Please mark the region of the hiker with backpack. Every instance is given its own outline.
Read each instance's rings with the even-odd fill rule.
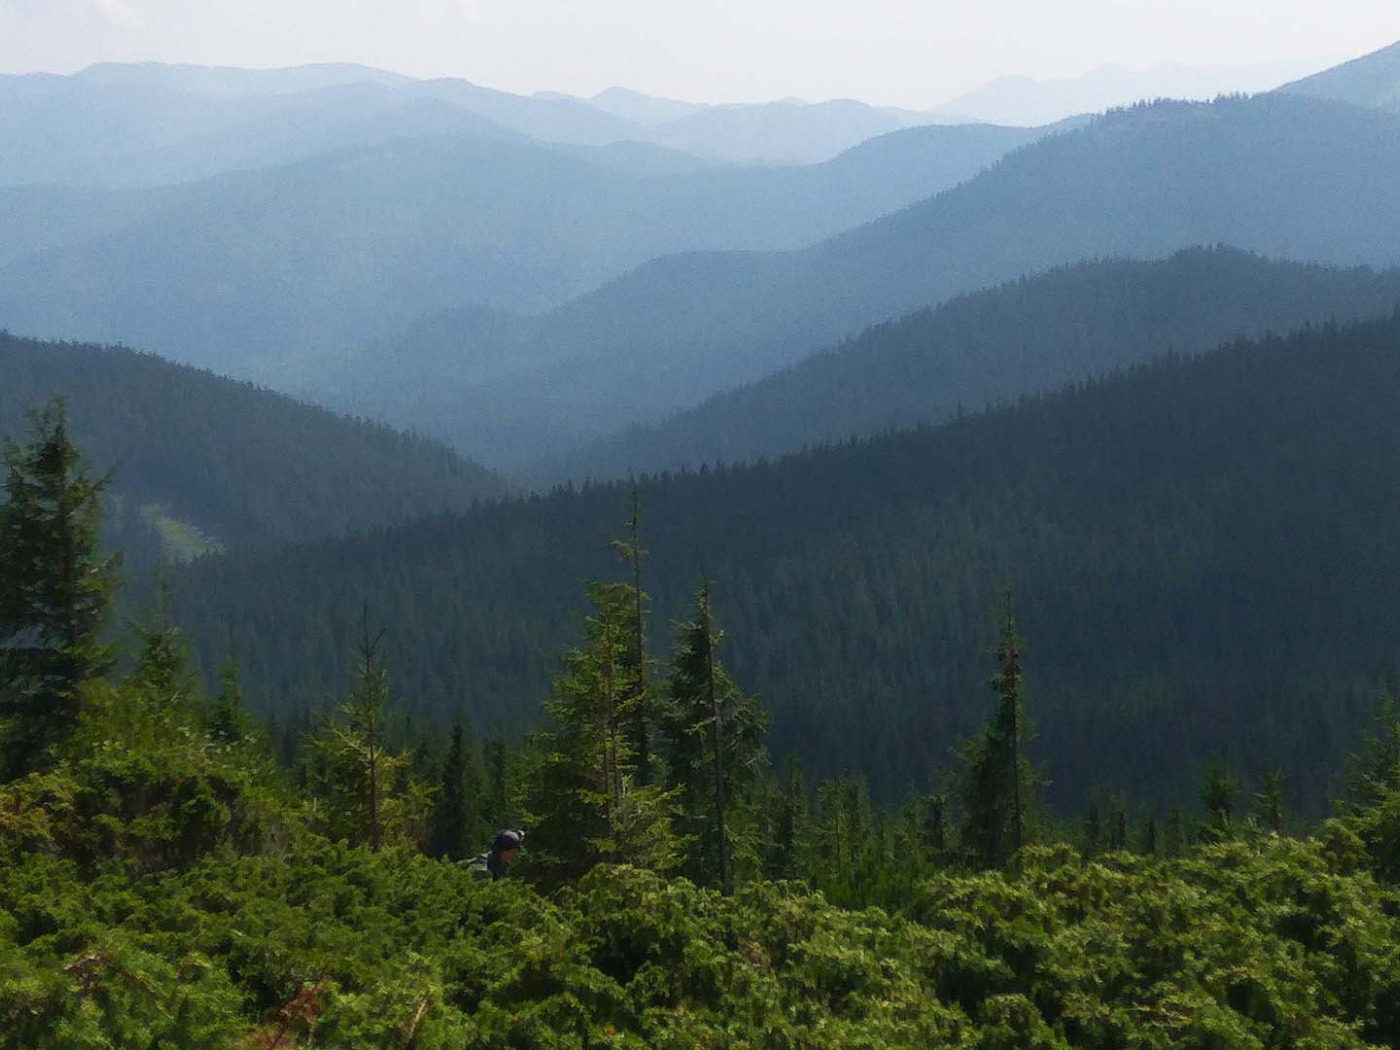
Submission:
[[[473,880],[495,880],[504,876],[508,865],[519,854],[526,836],[524,830],[502,830],[495,837],[488,851],[472,859],[468,864]]]

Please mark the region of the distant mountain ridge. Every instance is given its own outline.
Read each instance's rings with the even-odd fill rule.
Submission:
[[[685,101],[651,96],[621,87],[613,87],[599,93],[586,100],[591,104],[614,115],[643,125],[664,123],[684,117],[704,109],[704,105]]]
[[[456,109],[455,120],[479,135],[521,135],[563,145],[599,146],[634,141],[680,149],[720,162],[813,163],[825,160],[874,136],[907,127],[940,123],[936,116],[848,101],[799,105],[789,101],[710,107],[657,99],[618,89],[589,100],[547,93],[527,97],[484,87],[459,78],[417,79],[351,64],[256,70],[143,63],[97,65],[70,76],[40,74],[0,76],[0,185],[149,186],[205,178],[230,170],[303,159],[329,146],[363,144],[352,135],[355,124],[431,101]]]
[[[138,84],[217,97],[261,96],[287,94],[366,83],[395,86],[411,83],[414,77],[353,63],[317,63],[278,69],[257,69],[158,62],[128,63],[107,62],[90,65],[76,74],[78,78],[100,84]]]
[[[1013,75],[997,78],[979,88],[942,103],[929,111],[936,116],[995,123],[1044,124],[1076,114],[1094,114],[1140,101],[1166,98],[1180,100],[1209,100],[1224,94],[1247,93],[1269,90],[1318,68],[1319,63],[1301,60],[1286,60],[1241,66],[1205,66],[1166,62],[1135,71],[1116,65],[1103,66],[1076,77],[1041,79]]]
[[[271,170],[230,174],[192,185],[110,193],[64,188],[0,189],[0,220],[15,236],[0,252],[0,322],[14,330],[151,346],[171,357],[266,381],[298,370],[314,348],[342,349],[411,325],[427,315],[463,305],[526,312],[554,307],[657,255],[693,249],[792,249],[897,208],[967,178],[1043,131],[974,127],[908,129],[815,166],[731,168],[693,164],[656,146],[552,147],[521,138],[436,136],[351,147]],[[33,251],[16,247],[24,236],[35,238]]]
[[[414,424],[496,465],[513,468],[695,405],[714,393],[763,377],[877,323],[958,295],[1041,270],[1093,258],[1160,258],[1195,244],[1226,243],[1271,257],[1347,265],[1400,263],[1400,120],[1386,113],[1275,93],[1208,104],[1163,103],[1112,113],[1084,127],[1023,147],[968,183],[798,252],[694,253],[657,259],[531,322],[518,354],[519,374],[475,386],[467,372],[405,370],[413,378]],[[465,361],[476,355],[473,332],[464,326],[459,345]],[[340,406],[373,413],[380,409],[371,398]],[[337,403],[331,387],[302,393]]]
[[[1389,314],[1400,306],[1400,270],[1344,269],[1272,261],[1234,250],[1193,248],[1158,262],[1107,261],[1078,264],[966,296],[865,331],[835,349],[811,355],[790,368],[712,398],[653,427],[640,428],[533,467],[529,477],[544,484],[570,478],[606,478],[737,462],[943,420],[1164,356],[1199,354],[1234,338],[1258,338],[1270,331],[1288,331],[1311,321],[1348,321]]]
[[[1400,110],[1400,41],[1377,51],[1310,76],[1289,83],[1278,89],[1280,92],[1333,100],[1394,111]]]

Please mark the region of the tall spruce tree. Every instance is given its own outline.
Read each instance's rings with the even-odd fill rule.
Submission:
[[[556,678],[545,708],[554,726],[534,737],[532,749],[533,761],[526,796],[526,816],[532,832],[529,865],[550,880],[577,877],[598,861],[619,862],[665,871],[674,865],[675,845],[664,793],[655,786],[637,783],[634,743],[627,730],[623,705],[629,683],[628,664],[634,643],[630,629],[635,605],[631,587],[625,584],[594,582],[587,588],[594,613],[585,618],[583,642],[565,654],[563,672]]]
[[[1200,830],[1200,837],[1206,841],[1219,841],[1231,836],[1233,819],[1239,793],[1239,786],[1222,758],[1211,762],[1205,771],[1201,791],[1201,798],[1205,811],[1205,821]]]
[[[782,775],[769,785],[765,796],[763,832],[760,848],[763,876],[769,879],[797,879],[800,875],[799,844],[804,833],[807,810],[807,792],[796,756],[789,755],[784,763]]]
[[[989,684],[998,696],[998,709],[986,729],[963,748],[964,775],[961,793],[964,813],[961,841],[975,862],[987,867],[1001,867],[1031,839],[1035,826],[1037,777],[1023,751],[1031,736],[1031,729],[1024,710],[1021,646],[1009,595],[1006,600],[995,657],[997,669]]]
[[[508,823],[520,823],[516,821],[508,821],[512,787],[510,775],[509,756],[505,739],[496,733],[486,740],[483,749],[483,760],[485,781],[482,804],[480,808],[484,826],[489,829],[500,829]]]
[[[69,437],[65,403],[58,398],[32,417],[32,437],[25,447],[6,440],[3,455],[7,471],[5,504],[0,505],[0,772],[9,779],[46,764],[55,745],[69,736],[77,724],[82,683],[105,674],[112,664],[112,648],[103,642],[102,633],[117,578],[118,557],[104,557],[99,550],[100,497],[107,480],[91,478]]]
[[[624,681],[620,703],[620,714],[634,754],[636,785],[646,786],[652,783],[654,776],[653,747],[651,739],[652,724],[655,717],[650,658],[648,653],[646,612],[649,602],[642,585],[642,565],[646,553],[640,545],[640,517],[641,499],[639,487],[634,483],[630,490],[630,512],[626,523],[627,539],[613,541],[613,549],[623,558],[630,570],[631,619],[626,628],[629,645],[623,664]]]
[[[168,591],[162,583],[157,590],[157,606],[149,621],[135,624],[134,629],[139,645],[136,661],[126,681],[128,688],[135,690],[150,706],[194,709],[197,705],[200,689],[189,644],[181,631],[172,624],[169,613]]]
[[[474,740],[458,718],[453,724],[448,752],[443,763],[438,792],[431,816],[428,849],[429,855],[456,860],[469,859],[476,851],[481,836],[483,778]]]
[[[708,581],[704,581],[696,594],[694,619],[678,627],[672,655],[669,696],[662,722],[667,744],[668,787],[677,795],[677,828],[687,846],[683,872],[698,883],[718,886],[725,895],[733,891],[735,846],[741,839],[735,821],[747,813],[749,788],[764,769],[766,717],[757,703],[742,694],[716,656],[722,635],[714,622]]]
[[[1265,771],[1260,791],[1255,794],[1256,808],[1259,821],[1266,830],[1283,835],[1286,819],[1285,790],[1285,774],[1281,768],[1273,767]]]
[[[236,661],[230,656],[220,667],[217,673],[219,688],[210,706],[207,722],[207,731],[212,740],[225,744],[234,744],[242,742],[252,730],[251,721],[243,705],[243,695]],[[268,736],[275,742],[277,738],[275,731],[269,729]]]
[[[398,772],[408,763],[408,755],[390,750],[387,741],[388,706],[390,695],[388,671],[380,655],[384,631],[371,634],[367,609],[362,616],[361,633],[356,645],[358,661],[355,686],[336,717],[330,721],[315,741],[319,759],[320,796],[326,807],[325,824],[330,836],[368,845],[377,852],[386,841],[386,799],[393,793]]]
[[[1370,723],[1363,735],[1361,748],[1350,757],[1346,779],[1347,797],[1341,808],[1353,811],[1374,805],[1400,788],[1400,706],[1391,694],[1385,693],[1380,697]]]

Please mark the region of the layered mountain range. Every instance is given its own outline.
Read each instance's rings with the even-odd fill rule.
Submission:
[[[418,81],[345,65],[261,72],[157,66],[96,66],[77,76],[0,78],[0,95],[11,95],[0,139],[46,128],[44,149],[9,152],[11,163],[49,168],[4,175],[10,182],[70,182],[0,188],[0,216],[14,234],[0,250],[0,321],[16,331],[133,344],[443,439],[474,458],[539,477],[668,466],[653,456],[581,452],[639,425],[648,427],[905,314],[987,286],[1088,258],[1159,258],[1192,245],[1223,243],[1276,258],[1343,265],[1395,263],[1397,119],[1386,110],[1394,48],[1259,96],[1205,104],[1157,103],[1049,129],[930,125],[877,136],[821,164],[735,167],[674,136],[681,125],[790,118],[835,132],[847,118],[819,106],[703,107],[615,91],[593,100],[508,95],[459,81]],[[941,391],[944,404],[1044,388],[1030,380]],[[710,454],[701,443],[670,464]]]
[[[269,385],[360,420],[120,347],[0,337],[0,433],[22,435],[22,410],[66,393],[75,435],[112,480],[114,539],[148,560],[205,555],[174,574],[175,612],[211,663],[237,650],[257,705],[280,713],[307,708],[346,679],[353,623],[368,602],[392,630],[394,684],[415,715],[523,729],[584,609],[582,581],[620,572],[612,547],[629,509],[626,483],[575,484],[639,474],[656,652],[703,572],[712,578],[735,676],[773,712],[775,752],[794,751],[820,773],[865,770],[888,795],[929,774],[982,715],[990,612],[1009,586],[1022,610],[1045,754],[1054,756],[1057,799],[1107,785],[1162,797],[1193,773],[1181,757],[1225,754],[1254,772],[1283,761],[1317,797],[1362,711],[1394,666],[1390,579],[1400,298],[1400,76],[1393,47],[1262,96],[1143,104],[1048,128],[918,125],[917,115],[857,106],[705,107],[614,90],[593,100],[506,95],[460,81],[421,82],[346,66],[263,72],[172,67],[95,67],[76,77],[0,78],[0,147],[0,174],[0,327],[57,338],[123,342]],[[489,465],[555,491],[520,499]],[[763,144],[789,163],[734,163]]]
[[[523,312],[555,306],[658,255],[692,249],[792,249],[965,180],[1041,132],[984,127],[920,128],[874,140],[824,164],[802,167],[711,167],[645,146],[572,147],[456,134],[418,135],[422,128],[396,126],[394,140],[340,149],[288,166],[222,175],[208,181],[142,190],[103,191],[66,187],[0,189],[0,219],[17,234],[0,251],[0,316],[15,331],[128,342],[226,372],[275,379],[319,348],[343,349],[459,304]]]
[[[496,465],[515,468],[694,405],[711,395],[780,370],[867,327],[963,293],[1085,258],[1155,258],[1194,244],[1223,243],[1280,258],[1341,264],[1391,265],[1400,259],[1400,146],[1400,119],[1387,113],[1285,94],[1205,104],[1160,103],[1108,114],[1088,127],[1045,138],[1012,154],[974,179],[879,220],[798,251],[689,253],[657,259],[551,312],[508,325],[509,337],[468,309],[453,323],[435,322],[434,337],[382,342],[376,354],[400,376],[392,387],[348,358],[327,359],[302,394],[418,427]]]

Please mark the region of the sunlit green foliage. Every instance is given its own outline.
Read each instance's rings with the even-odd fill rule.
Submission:
[[[638,783],[635,738],[630,734],[625,703],[634,694],[635,672],[628,669],[635,651],[637,595],[629,584],[593,583],[587,589],[594,612],[583,621],[583,642],[568,651],[544,708],[553,723],[533,740],[530,787],[524,806],[543,846],[531,850],[531,865],[552,878],[576,877],[600,860],[624,860],[657,870],[669,870],[676,861],[676,842],[670,825],[669,800],[658,786]]]
[[[939,874],[923,880],[900,913],[844,910],[795,883],[749,882],[732,897],[629,867],[600,866],[549,899],[522,883],[474,884],[465,868],[402,849],[380,851],[304,837],[284,851],[240,853],[226,844],[177,869],[136,877],[116,866],[93,878],[53,848],[29,849],[0,869],[0,1046],[303,1047],[404,1046],[468,1048],[607,1046],[825,1048],[955,1045],[968,1047],[1357,1048],[1395,1045],[1400,1032],[1400,895],[1370,874],[1367,850],[1337,825],[1317,839],[1266,838],[1199,847],[1177,862],[1112,853],[1088,864],[1068,848],[1029,847],[1018,874]]]

